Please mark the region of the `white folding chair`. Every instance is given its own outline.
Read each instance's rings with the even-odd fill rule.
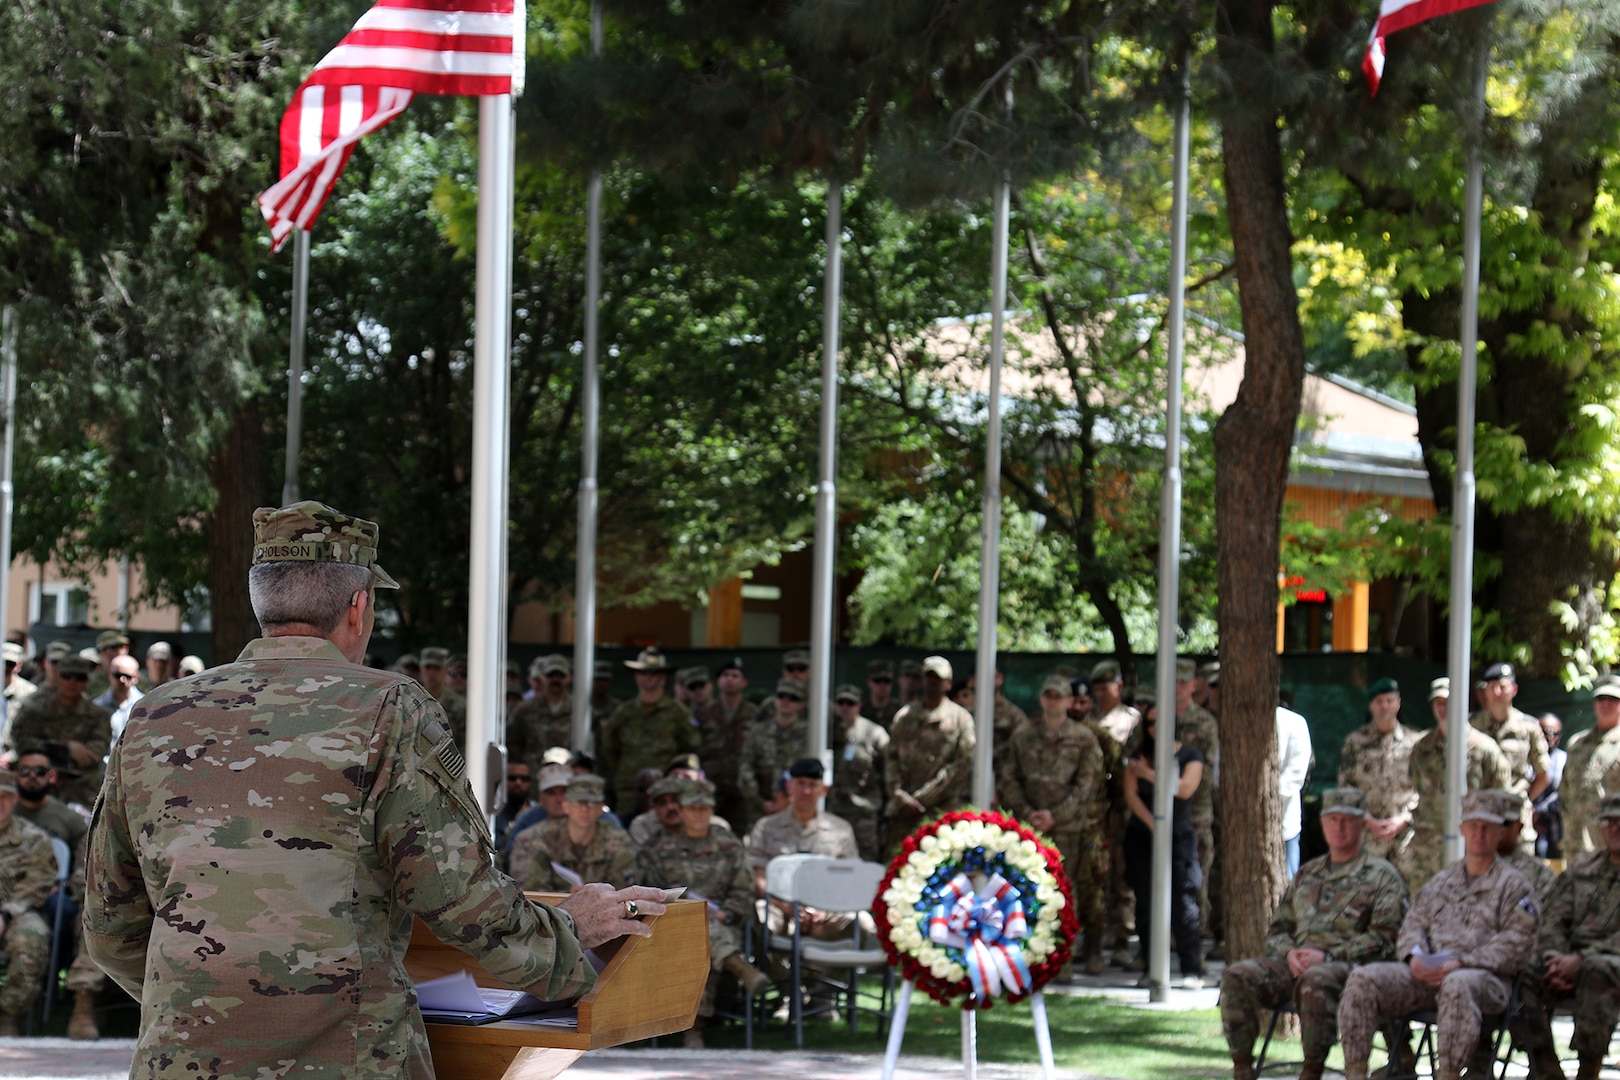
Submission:
[[[817,856],[793,855],[774,859],[767,867],[767,895],[791,904],[791,937],[771,935],[772,944],[784,939],[791,950],[791,988],[796,1044],[803,1047],[803,998],[805,965],[811,965],[819,971],[844,968],[849,976],[843,984],[823,977],[819,981],[835,991],[833,1010],[837,1010],[836,993],[843,992],[852,1034],[856,1028],[859,971],[882,967],[885,975],[877,1016],[885,1019],[893,979],[883,950],[874,940],[864,941],[859,914],[870,909],[887,868],[882,864]],[[800,911],[805,907],[832,914],[856,914],[849,937],[828,942],[804,936],[800,929]]]

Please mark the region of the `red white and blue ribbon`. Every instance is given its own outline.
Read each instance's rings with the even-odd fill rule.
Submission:
[[[967,874],[958,874],[940,890],[940,901],[931,910],[927,921],[929,938],[937,944],[961,950],[973,993],[982,1000],[1006,994],[1027,994],[1034,984],[1020,943],[1029,932],[1021,893],[999,874],[990,875],[982,889],[975,890]]]

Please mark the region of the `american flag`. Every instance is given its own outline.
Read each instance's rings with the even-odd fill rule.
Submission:
[[[336,47],[322,59],[295,94],[280,123],[281,179],[257,199],[278,250],[295,229],[309,230],[361,137],[387,124],[407,107],[415,93],[479,96],[521,93],[524,68],[523,0],[378,0]]]
[[[1387,35],[1406,29],[1432,18],[1483,5],[1495,0],[1382,0],[1378,17],[1374,25],[1362,66],[1373,95],[1377,93],[1385,65],[1385,39]]]

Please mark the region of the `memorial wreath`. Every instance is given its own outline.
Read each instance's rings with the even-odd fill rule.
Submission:
[[[890,964],[942,1005],[962,996],[964,1009],[990,1008],[998,996],[1016,1002],[1039,990],[1068,963],[1078,927],[1071,889],[1058,851],[1032,829],[1000,813],[966,810],[947,813],[906,838],[878,889],[872,913]]]

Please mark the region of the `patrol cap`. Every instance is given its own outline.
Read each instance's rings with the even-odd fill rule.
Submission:
[[[811,660],[809,651],[805,649],[794,649],[786,652],[783,657],[782,663],[784,667],[793,666],[800,666],[809,667]]]
[[[892,661],[886,660],[870,660],[867,666],[867,676],[869,680],[892,680],[894,676],[894,665]]]
[[[542,792],[560,787],[568,787],[575,775],[566,765],[556,764],[545,764],[540,770],[535,786],[535,790]]]
[[[572,665],[568,658],[559,654],[549,654],[540,657],[535,661],[540,673],[544,675],[559,674],[572,675]]]
[[[1065,697],[1072,696],[1073,692],[1071,681],[1058,674],[1053,674],[1046,677],[1042,685],[1041,692],[1043,696],[1049,693],[1053,693]]]
[[[626,667],[634,671],[649,673],[666,673],[672,669],[661,650],[655,647],[649,647],[641,650],[636,660],[624,662]]]
[[[801,701],[805,700],[806,694],[805,686],[796,680],[784,678],[778,681],[775,692],[779,696],[788,696]]]
[[[711,807],[715,806],[715,789],[714,785],[704,780],[681,780],[679,789],[680,795],[680,805],[684,807],[694,805],[706,805]]]
[[[542,764],[572,765],[572,756],[570,751],[567,747],[559,746],[554,746],[546,749],[541,756]]]
[[[506,675],[510,677],[517,676],[521,673],[520,665],[514,660],[508,659],[505,664],[504,668]]]
[[[3,652],[3,658],[6,663],[21,664],[24,658],[24,652],[21,646],[14,642],[6,641],[0,648]]]
[[[74,674],[88,676],[97,665],[97,664],[80,655],[74,654],[68,654],[57,661],[59,674],[68,675]]]
[[[710,682],[710,677],[706,668],[698,666],[682,669],[677,676],[678,684],[687,687],[706,685]]]
[[[1197,672],[1198,676],[1204,680],[1207,685],[1214,685],[1218,678],[1220,670],[1220,661],[1208,661],[1198,667]]]
[[[1099,662],[1092,667],[1089,680],[1093,683],[1119,681],[1122,677],[1121,668],[1118,662],[1112,659],[1108,659]]]
[[[101,660],[99,652],[95,647],[87,646],[77,652],[79,657],[88,661],[94,666],[99,666]]]
[[[818,759],[813,757],[805,757],[796,760],[789,766],[787,773],[790,778],[806,778],[818,780],[822,780],[825,774],[823,763]]]
[[[446,667],[450,657],[449,649],[442,647],[427,647],[420,650],[420,667]]]
[[[468,664],[468,656],[464,653],[452,653],[449,658],[449,666],[459,666],[465,669]]]
[[[1498,809],[1504,819],[1504,823],[1511,824],[1521,820],[1525,801],[1524,797],[1515,791],[1498,789],[1495,793],[1497,797]]]
[[[1620,818],[1620,792],[1608,794],[1601,802],[1598,817],[1601,820],[1615,819]]]
[[[951,663],[942,656],[932,655],[924,659],[921,663],[921,668],[924,674],[932,674],[949,683],[953,677]]]
[[[1362,818],[1366,816],[1366,795],[1362,789],[1351,787],[1336,787],[1324,791],[1321,803],[1320,816],[1326,816],[1330,814],[1337,814]]]
[[[578,803],[601,803],[605,801],[605,782],[602,777],[592,774],[571,775],[567,783],[565,800]]]
[[[204,663],[199,656],[188,654],[181,659],[178,665],[179,672],[182,676],[200,674],[204,669]]]
[[[1609,674],[1598,679],[1594,687],[1593,698],[1620,698],[1620,678]]]
[[[1177,659],[1176,666],[1176,679],[1181,682],[1193,680],[1196,676],[1197,670],[1196,662],[1188,658]]]
[[[1503,824],[1503,817],[1500,810],[1499,791],[1492,789],[1482,789],[1469,792],[1462,798],[1461,821],[1479,820],[1497,824]]]
[[[649,798],[653,800],[669,795],[680,795],[683,778],[675,777],[663,777],[652,784],[648,790]]]
[[[347,515],[319,502],[306,500],[281,508],[261,507],[253,513],[255,540],[252,565],[279,562],[328,562],[366,567],[373,571],[375,587],[397,589],[399,584],[376,562],[380,527],[375,522]]]
[[[1134,703],[1138,709],[1144,711],[1149,708],[1157,705],[1157,694],[1155,690],[1150,688],[1138,688],[1134,698]]]
[[[17,784],[15,776],[10,770],[0,770],[0,794],[9,793],[15,796],[18,792]]]
[[[173,656],[173,650],[171,644],[166,641],[158,641],[151,644],[146,651],[146,659],[172,660]]]
[[[1384,677],[1371,684],[1368,689],[1367,696],[1369,702],[1382,694],[1393,693],[1399,694],[1399,684],[1393,677]]]
[[[1483,681],[1487,683],[1503,679],[1516,681],[1516,675],[1513,665],[1507,662],[1496,662],[1487,667],[1482,676]]]
[[[844,684],[837,687],[834,694],[834,703],[843,703],[848,702],[859,704],[863,698],[859,688],[851,684]]]
[[[901,662],[899,670],[902,677],[909,677],[920,678],[924,672],[923,666],[919,661],[907,659]]]
[[[1449,677],[1441,676],[1431,681],[1428,694],[1428,700],[1432,702],[1438,698],[1449,698],[1450,682]]]
[[[681,753],[671,758],[664,770],[666,775],[676,770],[681,769],[702,773],[703,769],[698,755],[694,753]]]
[[[593,661],[593,678],[604,679],[612,679],[614,672],[613,666],[610,661],[602,660]]]
[[[128,636],[119,630],[106,630],[97,635],[96,644],[97,651],[118,647],[126,647],[130,645],[130,640]]]
[[[746,675],[746,670],[741,656],[733,656],[720,664],[717,668],[715,673],[716,679],[722,673],[729,670],[734,670]]]
[[[59,661],[62,657],[72,654],[74,650],[70,643],[58,640],[49,643],[46,648],[46,660],[53,662]]]

